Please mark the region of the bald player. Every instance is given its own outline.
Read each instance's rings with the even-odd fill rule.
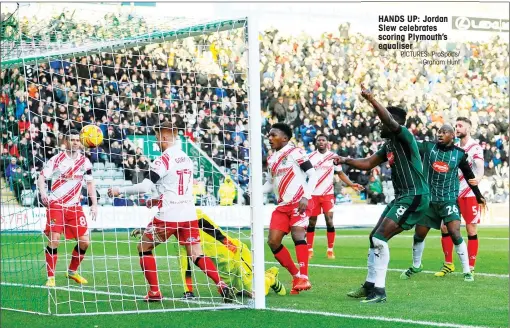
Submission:
[[[475,281],[469,266],[467,246],[460,233],[460,215],[457,203],[457,199],[459,191],[459,184],[458,173],[459,169],[466,178],[472,191],[475,195],[478,203],[484,205],[485,201],[478,188],[474,174],[467,160],[467,154],[463,149],[454,145],[455,130],[451,125],[445,124],[437,131],[437,143],[429,142],[418,143],[418,148],[423,161],[423,173],[429,185],[430,193],[430,204],[421,220],[416,224],[413,245],[413,265],[401,274],[401,279],[409,279],[413,274],[421,272],[423,268],[421,262],[425,244],[424,240],[431,228],[440,229],[443,221],[454,244],[462,265],[464,276],[464,281],[469,282]]]
[[[158,206],[158,212],[146,228],[138,245],[138,250],[140,258],[140,265],[150,288],[144,301],[161,301],[163,298],[159,288],[158,278],[155,259],[152,252],[155,247],[165,242],[174,234],[178,240],[180,245],[184,246],[188,255],[192,260],[208,277],[214,281],[220,294],[226,303],[233,302],[233,291],[221,278],[213,261],[204,254],[201,246],[198,221],[192,192],[193,170],[193,162],[181,149],[178,132],[172,123],[166,122],[155,129],[159,147],[162,151],[162,155],[151,164],[148,174],[141,183],[126,187],[109,189],[108,193],[111,198],[122,194],[127,195],[149,193],[155,186],[160,196]]]

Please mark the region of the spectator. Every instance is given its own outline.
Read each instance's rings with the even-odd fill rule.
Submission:
[[[367,186],[368,200],[369,204],[379,204],[384,203],[385,197],[383,193],[383,187],[381,181],[377,178],[372,175],[369,179],[368,188]]]
[[[47,135],[51,135],[57,148],[61,133],[70,127],[78,128],[85,123],[98,124],[105,133],[104,151],[112,154],[109,159],[116,164],[124,163],[113,144],[117,141],[126,154],[135,155],[134,146],[125,140],[128,133],[151,136],[154,132],[151,128],[157,121],[172,120],[191,141],[196,141],[215,163],[229,168],[243,160],[250,160],[243,120],[247,117],[246,51],[243,30],[215,33],[213,38],[201,40],[192,38],[121,51],[104,56],[96,53],[32,66],[20,73],[20,68],[9,68],[2,72],[2,91],[0,102],[1,113],[12,114],[14,119],[1,144],[7,146],[7,138],[13,141],[7,152],[14,156],[24,156],[21,145],[23,132],[29,131],[28,143],[34,141],[34,158],[40,158]],[[396,56],[380,56],[373,36],[353,33],[345,23],[339,32],[325,33],[317,37],[304,34],[284,36],[280,32],[271,30],[261,34],[261,97],[263,117],[262,133],[264,139],[271,124],[285,121],[294,127],[296,146],[311,150],[310,142],[319,134],[327,135],[333,151],[352,157],[366,157],[379,147],[381,140],[376,128],[378,121],[370,107],[360,102],[357,95],[360,80],[370,87],[383,104],[404,104],[409,113],[406,124],[419,140],[432,140],[440,122],[452,122],[456,116],[468,116],[473,122],[476,139],[487,144],[484,159],[488,167],[491,160],[495,168],[500,167],[508,157],[508,42],[497,37],[481,42],[451,42],[445,46],[459,49],[463,65],[420,65],[416,58]],[[143,27],[137,26],[139,19],[128,19],[114,24],[111,17],[104,18],[109,27],[106,31],[103,24],[77,24],[74,18],[64,14],[61,18],[62,25],[50,28],[57,33],[61,32],[63,44],[82,44],[88,40],[121,35],[128,37],[151,32],[150,23],[143,21]],[[31,25],[41,22],[28,22],[26,28],[34,35],[24,34],[28,45],[37,38],[44,38],[43,29],[32,29]],[[421,50],[446,49],[444,44],[426,41],[416,43]],[[390,175],[383,165],[381,179],[389,179]],[[63,26],[81,26],[75,30],[62,30]],[[201,49],[195,60],[189,61],[197,49]],[[264,158],[269,153],[266,145],[262,150]],[[3,131],[10,119],[1,122]],[[360,172],[351,171],[348,175],[356,175]]]
[[[10,164],[7,167],[5,173],[5,175],[9,183],[10,189],[12,192],[13,190],[13,175],[16,171],[18,167],[17,163],[17,159],[13,157],[11,160]]]
[[[12,184],[12,189],[10,190],[14,191],[15,197],[18,202],[21,203],[21,197],[22,191],[26,189],[30,189],[30,180],[27,173],[22,171],[22,169],[19,165],[12,174],[11,176]]]
[[[134,156],[131,156],[123,155],[123,162],[122,162],[124,170],[124,174],[125,180],[132,181],[133,177],[133,175],[136,165]]]
[[[484,174],[485,176],[490,177],[494,176],[496,174],[495,165],[494,167],[494,163],[491,159],[488,164],[488,167],[485,169]]]
[[[109,152],[106,154],[110,156],[109,160],[114,163],[115,163],[116,166],[119,167],[122,165],[122,150],[119,143],[116,141],[114,142],[113,142]]]
[[[232,179],[228,174],[225,178],[224,182],[220,185],[220,187],[218,191],[218,196],[220,200],[220,205],[223,206],[229,206],[233,205],[233,202],[236,196],[236,188]]]
[[[309,148],[310,143],[313,143],[313,141],[317,133],[316,128],[310,124],[310,120],[307,118],[305,118],[302,125],[300,127],[299,132],[304,144],[307,149]]]
[[[381,177],[382,181],[390,181],[391,179],[391,166],[387,163],[380,166],[382,167],[381,171]]]
[[[137,184],[142,182],[143,181],[145,177],[145,173],[142,171],[138,165],[135,165],[134,170],[132,170],[132,177],[131,181],[133,184]]]

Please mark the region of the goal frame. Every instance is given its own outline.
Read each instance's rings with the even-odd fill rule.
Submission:
[[[82,56],[94,52],[100,52],[102,48],[107,48],[110,52],[131,47],[140,46],[201,35],[240,28],[244,28],[246,40],[248,47],[248,96],[249,106],[248,110],[249,126],[250,158],[250,201],[251,243],[251,249],[253,261],[253,272],[254,300],[248,303],[252,309],[266,309],[265,295],[264,220],[255,217],[256,210],[262,208],[263,204],[262,186],[263,182],[262,167],[262,140],[261,135],[259,57],[259,33],[256,15],[251,15],[243,18],[226,20],[214,20],[198,25],[192,25],[168,31],[150,33],[117,41],[96,42],[85,46],[74,47],[70,46],[54,50],[49,50],[35,55],[28,52],[22,44],[18,44],[18,48],[14,47],[9,57],[1,61],[0,65],[1,69],[38,64],[48,62],[54,59],[59,60],[67,56]],[[145,310],[114,312],[75,313],[63,314],[51,312],[50,303],[53,296],[51,289],[48,289],[48,313],[9,308],[0,306],[1,309],[45,315],[66,316],[101,315],[160,312],[203,310],[216,310],[238,308],[240,306],[210,307],[204,307],[195,309],[185,308],[181,309]]]

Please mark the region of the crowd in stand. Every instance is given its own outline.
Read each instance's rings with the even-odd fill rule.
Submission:
[[[154,135],[153,126],[163,121],[172,121],[181,129],[183,137],[195,143],[241,187],[248,188],[249,164],[247,74],[247,50],[242,29],[198,37],[121,50],[116,53],[100,52],[77,58],[67,58],[31,66],[2,70],[0,105],[2,114],[1,167],[13,187],[15,182],[28,189],[30,182],[23,182],[40,169],[46,160],[64,147],[61,143],[63,133],[71,128],[79,130],[85,124],[97,124],[102,130],[106,140],[103,145],[86,153],[93,163],[109,161],[124,169],[126,179],[138,183],[151,160],[126,137],[132,135]],[[453,122],[457,116],[469,117],[473,123],[474,137],[483,145],[486,177],[480,187],[492,201],[503,202],[508,200],[508,161],[509,143],[508,136],[509,80],[508,43],[498,37],[486,42],[450,43],[442,46],[449,50],[459,50],[461,61],[459,65],[421,65],[417,59],[379,52],[374,37],[350,33],[348,24],[342,24],[338,31],[313,38],[305,34],[286,36],[275,30],[267,30],[260,36],[261,71],[262,138],[266,135],[274,122],[287,122],[294,130],[294,143],[310,152],[314,150],[313,139],[320,134],[327,135],[332,150],[342,156],[365,157],[375,153],[381,141],[377,128],[378,120],[370,107],[359,99],[359,84],[363,82],[372,89],[377,99],[384,104],[403,106],[409,113],[406,125],[419,140],[433,140],[439,126],[445,122]],[[350,179],[367,187],[366,197],[370,203],[386,203],[391,197],[384,188],[392,173],[386,164],[370,172],[363,172],[346,168]],[[419,49],[436,50],[440,46],[432,42],[422,42]],[[343,201],[345,193],[338,180],[338,202]],[[272,152],[264,142],[263,153],[264,159]],[[212,184],[211,178],[204,178],[203,184]]]

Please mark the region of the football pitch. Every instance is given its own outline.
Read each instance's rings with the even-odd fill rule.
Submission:
[[[315,255],[310,264],[310,277],[314,288],[299,295],[278,296],[271,291],[266,299],[268,310],[260,311],[248,309],[224,309],[220,311],[206,311],[207,307],[223,308],[215,289],[198,269],[193,272],[196,292],[201,297],[192,303],[179,300],[183,290],[177,257],[178,248],[175,243],[159,246],[156,252],[161,290],[166,299],[161,303],[145,303],[139,300],[146,294],[146,284],[139,266],[135,240],[129,237],[128,232],[92,232],[92,243],[81,266],[82,275],[88,279],[89,285],[80,287],[63,276],[70,259],[70,254],[75,242],[62,243],[60,247],[56,281],[58,287],[49,291],[45,286],[44,256],[41,236],[33,234],[1,234],[2,269],[1,298],[3,307],[48,313],[48,309],[63,315],[80,313],[88,316],[48,316],[2,310],[1,319],[2,327],[174,327],[358,327],[404,327],[425,326],[448,327],[508,327],[509,305],[508,253],[509,247],[509,232],[507,228],[479,228],[480,247],[474,283],[466,283],[459,272],[440,279],[432,274],[442,266],[442,255],[439,232],[432,230],[426,243],[423,261],[424,271],[408,280],[399,280],[399,274],[411,264],[412,231],[402,234],[390,241],[391,258],[387,281],[388,302],[384,304],[361,305],[358,300],[348,298],[345,294],[363,282],[366,275],[366,263],[369,229],[338,229],[335,247],[336,260],[326,259],[326,230],[317,230],[315,242]],[[283,268],[279,278],[290,291],[291,278]],[[266,268],[277,264],[266,246]],[[132,313],[138,311],[170,309],[187,310],[178,312]],[[286,237],[285,244],[295,259],[294,249],[291,239]],[[123,311],[131,314],[96,315],[96,312]],[[249,243],[249,231],[243,230],[243,241]],[[455,254],[456,270],[460,272],[460,265]]]

